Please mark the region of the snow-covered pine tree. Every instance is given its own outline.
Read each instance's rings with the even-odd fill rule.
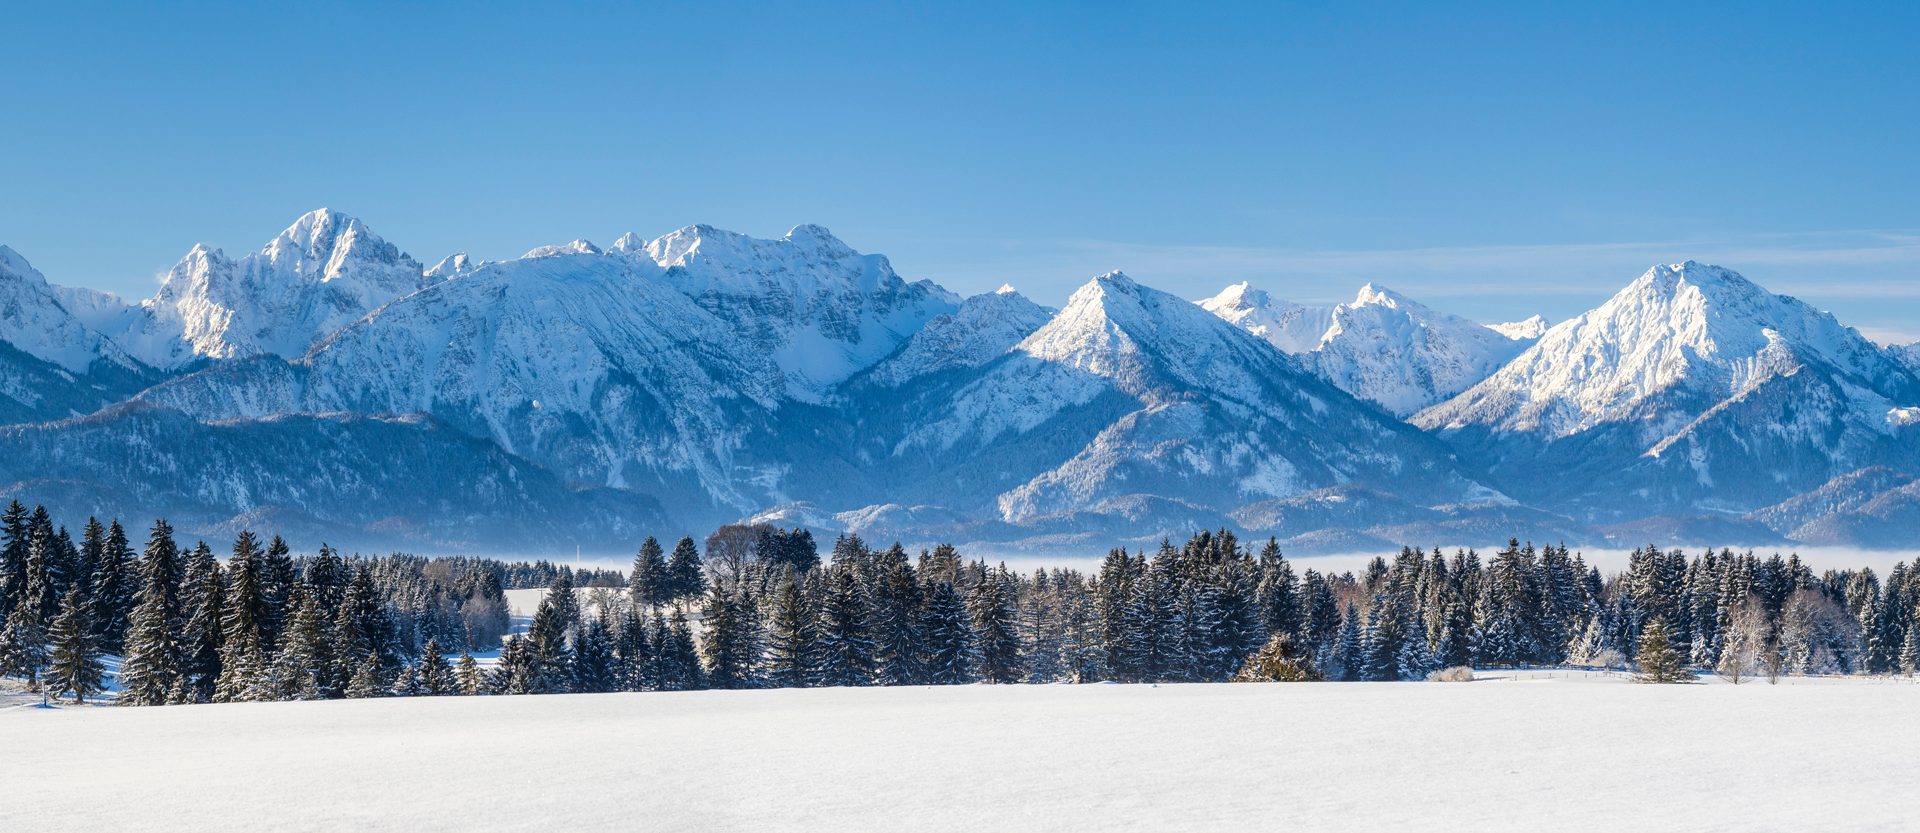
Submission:
[[[157,520],[153,528],[140,565],[136,605],[130,616],[124,644],[125,654],[119,678],[122,692],[117,702],[126,705],[160,705],[166,703],[183,673],[183,660],[178,634],[182,616],[178,592],[178,553],[170,525],[164,520]]]
[[[460,657],[454,664],[453,671],[457,687],[456,693],[467,696],[474,696],[486,693],[486,682],[477,661],[467,650],[462,650]]]
[[[181,601],[187,617],[181,632],[182,674],[175,687],[179,702],[202,703],[211,701],[221,669],[222,622],[224,618],[224,593],[220,567],[206,543],[199,542],[187,557],[182,580]]]
[[[1267,634],[1288,632],[1298,643],[1305,611],[1300,595],[1300,589],[1290,564],[1283,556],[1276,539],[1270,537],[1260,552],[1258,562],[1258,581],[1256,590],[1260,620]]]
[[[334,654],[334,641],[328,622],[322,618],[318,600],[305,584],[301,583],[294,589],[291,600],[292,613],[285,627],[273,667],[274,698],[282,700],[318,700],[337,696],[343,675]]]
[[[918,611],[921,605],[920,588],[904,551],[897,543],[888,550],[875,556],[877,574],[870,591],[871,603],[870,618],[875,649],[875,683],[881,685],[918,685],[924,676],[920,661]]]
[[[19,580],[19,591],[12,611],[0,626],[0,675],[18,676],[26,682],[30,690],[39,690],[41,678],[49,659],[47,646],[49,623],[53,616],[48,616],[41,601],[50,590],[52,579],[50,568],[53,544],[51,534],[42,534],[31,532]],[[58,615],[57,604],[54,615]]]
[[[649,608],[669,603],[674,597],[672,578],[661,546],[654,537],[648,536],[643,542],[634,560],[628,582],[628,587],[634,604]]]
[[[267,698],[270,694],[265,684],[268,666],[261,625],[267,607],[261,584],[262,556],[257,541],[251,532],[243,531],[237,538],[226,569],[227,579],[221,628],[220,671],[215,683],[212,699],[217,702],[240,702]]]
[[[1685,683],[1694,681],[1692,675],[1686,670],[1686,660],[1669,638],[1669,630],[1664,618],[1656,617],[1642,629],[1636,658],[1641,669],[1636,681],[1648,683]]]
[[[976,672],[981,681],[992,683],[1016,683],[1023,677],[1023,666],[1011,589],[1011,579],[1003,563],[988,579],[976,585],[968,601],[978,658]]]
[[[1357,681],[1363,679],[1366,672],[1366,653],[1360,625],[1360,615],[1356,606],[1350,602],[1347,606],[1343,617],[1336,650],[1336,654],[1339,659],[1339,679],[1343,681]]]
[[[556,577],[554,585],[542,599],[529,626],[526,645],[532,674],[529,682],[530,694],[567,693],[573,686],[573,657],[563,611],[566,601],[572,598],[570,582]]]
[[[923,665],[928,683],[938,685],[964,684],[974,681],[974,669],[978,667],[979,661],[969,613],[952,584],[943,580],[933,586],[922,614],[920,628],[923,650]]]
[[[750,602],[735,589],[715,585],[711,587],[703,604],[704,633],[699,647],[708,687],[724,689],[754,688],[759,686],[762,639],[758,619]]]
[[[51,653],[47,676],[47,687],[54,696],[72,695],[76,704],[83,703],[86,697],[103,691],[103,668],[89,616],[89,606],[83,598],[81,585],[74,583],[66,593],[59,616],[55,619],[50,633]]]
[[[429,638],[423,647],[420,658],[416,665],[421,694],[433,696],[443,696],[461,693],[454,671],[445,658],[443,648],[437,639]]]
[[[828,591],[821,608],[817,629],[818,653],[817,680],[821,686],[858,686],[873,684],[874,647],[868,617],[867,602],[861,594],[855,571],[858,560],[838,555],[838,547],[835,562],[828,572]]]
[[[118,520],[112,520],[106,530],[101,545],[101,553],[92,582],[94,591],[90,601],[92,609],[90,617],[94,626],[97,644],[106,653],[119,653],[123,651],[125,638],[139,587],[138,564],[132,556],[124,530]],[[97,523],[90,521],[87,536],[91,538]]]
[[[704,681],[692,634],[684,613],[676,609],[663,626],[657,613],[655,620],[656,630],[653,635],[657,651],[659,689],[671,691],[694,690],[704,688]]]
[[[383,671],[381,661],[377,653],[369,652],[355,665],[355,669],[345,690],[345,696],[354,699],[362,699],[380,697],[387,693],[388,686],[382,684]]]
[[[667,562],[666,569],[667,580],[674,602],[684,602],[701,598],[707,591],[707,582],[699,552],[692,538],[683,536],[676,544]]]
[[[619,690],[620,684],[611,635],[603,622],[597,618],[586,622],[576,640],[574,655],[574,691],[587,693],[605,693]]]
[[[504,640],[499,662],[492,672],[491,688],[494,693],[509,695],[522,695],[535,693],[535,671],[527,638],[514,634]]]
[[[781,581],[770,597],[767,618],[767,672],[770,684],[776,687],[802,687],[812,684],[816,678],[818,650],[817,629],[818,613],[811,608],[794,580],[789,577]]]
[[[281,536],[275,534],[267,544],[261,558],[258,571],[262,607],[260,621],[263,651],[270,655],[278,649],[282,633],[293,613],[292,597],[298,576],[289,546]]]
[[[655,682],[650,675],[655,670],[648,630],[639,608],[630,603],[621,605],[614,638],[613,650],[619,690],[630,691],[646,691],[655,687]]]
[[[402,667],[389,691],[394,696],[406,697],[419,696],[424,693],[417,665],[410,664]]]
[[[1231,682],[1301,682],[1322,680],[1322,674],[1313,666],[1310,656],[1299,648],[1293,635],[1284,631],[1277,631],[1261,649],[1248,658],[1241,669],[1231,678]]]
[[[30,537],[28,526],[28,512],[16,498],[10,502],[4,514],[0,514],[0,533],[4,533],[4,546],[0,546],[0,624],[11,616],[25,590],[27,556]]]

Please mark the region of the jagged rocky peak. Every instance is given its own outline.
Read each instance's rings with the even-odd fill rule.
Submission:
[[[62,302],[59,288],[52,286],[26,258],[7,245],[0,245],[0,338],[21,351],[74,373],[86,372],[97,359],[128,367],[134,365],[123,352],[86,324]]]
[[[1268,293],[1244,281],[1228,287],[1218,294],[1198,302],[1202,308],[1289,353],[1305,353],[1316,349],[1332,324],[1333,307],[1309,306],[1274,298]]]
[[[1335,307],[1330,325],[1316,350],[1307,358],[1320,376],[1359,398],[1370,400],[1402,418],[1454,395],[1487,377],[1525,346],[1467,319],[1431,309],[1390,289],[1371,283],[1361,287],[1353,302]]]
[[[1046,323],[1053,316],[1053,311],[1028,299],[1007,284],[993,291],[966,298],[955,311],[935,317],[911,337],[901,350],[875,366],[865,380],[870,383],[894,386],[941,371],[980,366],[1002,355]]]
[[[1520,321],[1488,324],[1487,328],[1496,332],[1509,339],[1517,341],[1535,341],[1547,331],[1551,325],[1544,316],[1537,314]]]
[[[324,282],[340,277],[355,265],[360,263],[406,267],[415,272],[423,271],[420,265],[394,245],[381,238],[357,218],[326,208],[320,208],[303,215],[261,250],[261,254],[274,264],[288,264],[296,274],[311,275]]]
[[[425,275],[428,279],[437,281],[465,275],[483,266],[485,262],[472,260],[467,253],[462,252],[448,256],[426,270]]]
[[[577,239],[568,243],[542,246],[534,248],[522,255],[522,259],[534,259],[567,255],[596,255],[603,254],[602,250],[590,241],[583,239]]]

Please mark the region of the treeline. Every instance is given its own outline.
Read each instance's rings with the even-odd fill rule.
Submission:
[[[1794,557],[1638,549],[1620,574],[1604,577],[1565,547],[1510,544],[1491,555],[1410,548],[1352,574],[1297,570],[1272,540],[1246,547],[1230,532],[1204,532],[1151,553],[1112,550],[1092,575],[1068,568],[1017,573],[940,546],[910,556],[899,544],[876,550],[856,536],[841,536],[823,561],[810,532],[761,525],[723,527],[700,545],[685,537],[668,550],[649,537],[627,573],[462,558],[290,556],[284,543],[241,533],[224,565],[203,542],[183,552],[162,520],[135,556],[118,523],[89,522],[77,545],[41,511],[14,505],[0,519],[7,543],[0,551],[0,671],[61,694],[85,697],[102,689],[101,654],[121,656],[120,702],[146,704],[427,694],[504,694],[820,686],[1083,682],[1207,682],[1231,680],[1418,680],[1452,667],[1573,666],[1640,669],[1647,678],[1680,681],[1703,669],[1730,675],[1913,673],[1920,660],[1920,571],[1899,564],[1883,581],[1869,569],[1815,573]],[[544,578],[548,589],[524,634],[510,636],[503,587]],[[499,659],[484,666],[472,653],[498,647]]]
[[[1813,572],[1796,558],[1644,548],[1631,555],[1626,572],[1606,578],[1565,547],[1536,548],[1513,541],[1484,562],[1476,552],[1405,549],[1392,561],[1377,557],[1359,575],[1296,571],[1271,539],[1255,551],[1226,531],[1198,534],[1179,547],[1166,542],[1151,556],[1114,549],[1092,576],[1068,568],[1021,574],[962,557],[948,545],[910,557],[900,546],[874,551],[856,536],[836,540],[828,563],[789,544],[799,533],[759,527],[723,529],[709,550],[755,541],[739,551],[778,554],[709,561],[698,640],[690,632],[683,607],[700,588],[697,583],[660,583],[659,545],[643,545],[625,596],[601,594],[584,611],[564,580],[551,588],[526,639],[510,638],[502,664],[491,678],[474,677],[471,693],[1033,682],[1206,682],[1239,679],[1419,680],[1448,667],[1581,666],[1625,669],[1639,664],[1648,679],[1673,682],[1705,669],[1738,678],[1760,674],[1913,673],[1920,656],[1920,572],[1901,565],[1882,583],[1871,570]],[[682,539],[675,553],[692,553],[693,542]]]
[[[120,702],[137,705],[271,699],[306,699],[383,692],[420,657],[451,649],[493,649],[511,624],[502,586],[508,566],[491,560],[402,556],[344,558],[325,546],[313,556],[294,558],[280,537],[263,542],[249,532],[240,533],[223,562],[204,541],[182,550],[165,520],[154,523],[141,554],[133,552],[121,523],[89,519],[77,543],[39,507],[29,513],[16,501],[0,517],[0,673],[79,701],[104,689],[103,655],[120,656]]]

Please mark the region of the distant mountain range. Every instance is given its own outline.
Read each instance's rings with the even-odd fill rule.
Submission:
[[[1565,322],[1475,323],[1372,284],[1333,308],[1286,303],[1242,282],[1195,304],[1114,273],[1093,278],[1056,311],[1005,288],[964,300],[932,282],[902,279],[883,256],[861,254],[815,225],[769,241],[697,225],[649,241],[629,233],[605,249],[580,240],[493,263],[452,255],[427,268],[354,218],[320,209],[239,259],[196,245],[143,302],[50,283],[15,251],[0,245],[0,496],[44,502],[64,516],[168,517],[194,535],[269,527],[302,544],[465,552],[626,552],[642,534],[680,535],[747,518],[910,543],[950,541],[988,550],[1089,553],[1225,525],[1302,552],[1485,542],[1515,534],[1576,544],[1702,543],[1912,546],[1920,530],[1920,345],[1882,348],[1809,304],[1767,291],[1729,270],[1690,262],[1656,266],[1599,307]]]

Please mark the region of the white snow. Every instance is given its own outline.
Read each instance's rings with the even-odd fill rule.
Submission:
[[[41,273],[12,248],[0,244],[0,338],[21,351],[76,373],[84,373],[97,358],[125,365],[129,363],[123,351],[109,342],[67,307],[66,300],[80,302],[89,314],[97,312],[96,306],[108,303],[99,294],[82,291],[67,291],[49,284]]]
[[[1900,681],[1798,681],[1790,685],[1645,686],[1563,671],[1515,673],[1472,683],[1017,686],[836,689],[341,701],[144,708],[22,708],[0,711],[0,733],[14,753],[0,759],[0,829],[11,831],[174,830],[1075,830],[1867,830],[1911,827],[1912,750],[1920,743],[1920,722],[1905,719],[1920,688]]]
[[[1244,281],[1228,287],[1215,296],[1197,302],[1202,308],[1262,338],[1288,353],[1307,353],[1317,348],[1332,323],[1334,308],[1302,305],[1275,298]]]

